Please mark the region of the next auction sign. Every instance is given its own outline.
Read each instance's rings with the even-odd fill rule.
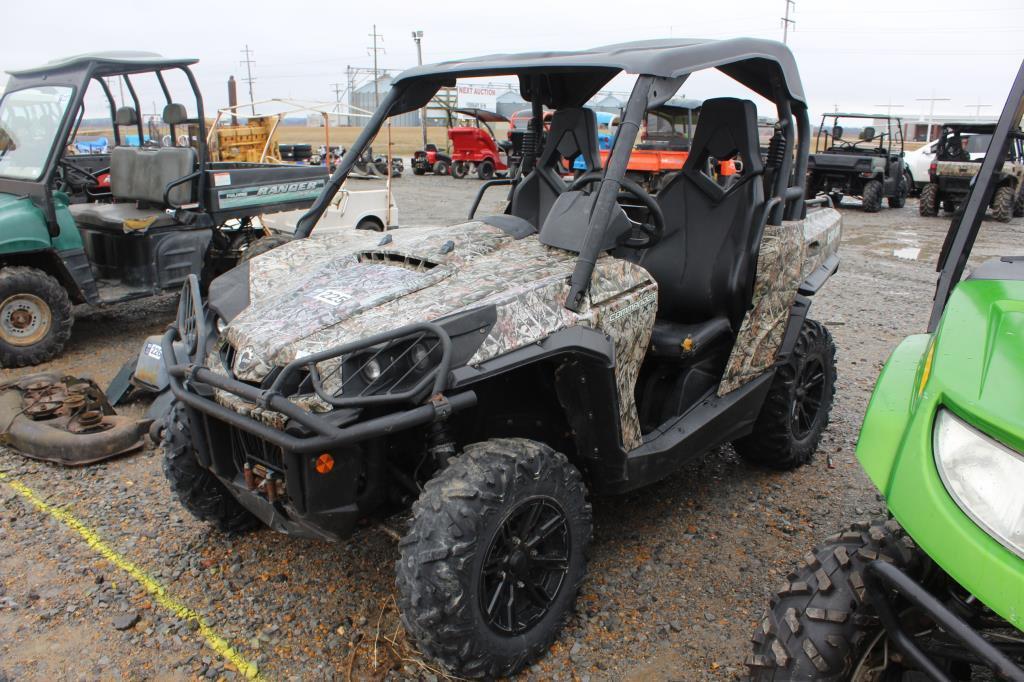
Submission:
[[[457,104],[459,108],[476,108],[491,111],[496,111],[497,105],[497,90],[493,87],[473,85],[463,85],[459,84],[458,89]]]

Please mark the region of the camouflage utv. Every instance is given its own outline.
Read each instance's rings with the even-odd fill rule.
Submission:
[[[165,472],[182,503],[198,517],[232,532],[263,524],[288,534],[331,540],[346,538],[363,521],[412,508],[397,567],[398,600],[407,632],[422,650],[460,676],[510,675],[544,653],[558,634],[584,578],[592,523],[589,494],[620,494],[657,481],[708,450],[732,442],[742,458],[784,470],[809,461],[826,426],[835,388],[834,346],[826,328],[807,318],[810,298],[838,268],[839,212],[803,198],[810,130],[805,98],[792,54],[776,41],[649,40],[582,51],[493,56],[418,67],[401,74],[297,231],[300,238],[254,258],[213,281],[204,299],[195,281],[183,291],[176,322],[161,339],[176,404],[165,426]],[[480,193],[498,185],[509,191],[506,212],[446,227],[420,227],[306,239],[359,156],[387,117],[418,109],[459,77],[514,75],[533,110],[521,177],[485,182]],[[760,153],[755,105],[747,99],[707,99],[684,167],[653,196],[624,176],[645,113],[672,98],[692,70],[716,68],[774,104],[779,122],[765,160]],[[606,168],[601,169],[594,112],[583,105],[622,71],[636,77]],[[562,175],[579,155],[595,170],[569,182]],[[540,124],[546,108],[554,111],[549,128]]]

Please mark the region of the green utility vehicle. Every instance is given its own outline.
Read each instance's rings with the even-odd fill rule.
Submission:
[[[0,367],[34,365],[58,355],[71,334],[73,303],[104,305],[178,289],[191,273],[205,281],[235,265],[248,244],[264,234],[251,220],[261,213],[307,207],[324,187],[327,176],[324,167],[210,162],[207,153],[207,132],[201,93],[190,67],[196,59],[166,59],[152,53],[122,52],[72,57],[32,69],[12,72],[0,105]],[[109,153],[77,153],[83,146],[73,144],[86,117],[86,99],[108,103],[114,145]],[[136,87],[146,80],[166,100],[161,119],[169,131],[162,145],[146,136]],[[171,85],[183,83],[194,99],[190,110],[172,98]],[[130,99],[132,105],[118,107],[113,89],[120,91],[122,103]]]
[[[779,590],[754,637],[754,654],[748,662],[755,680],[911,680],[1024,679],[1024,494],[1024,259],[1021,255],[986,260],[960,281],[987,207],[998,186],[999,174],[1024,112],[1024,67],[1022,63],[973,186],[948,233],[939,261],[940,273],[927,334],[909,336],[893,352],[879,378],[860,435],[856,456],[886,499],[891,517],[872,524],[855,525],[815,548]]]

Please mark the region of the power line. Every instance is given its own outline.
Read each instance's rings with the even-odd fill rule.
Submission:
[[[975,109],[975,118],[980,118],[980,109],[983,108],[990,107],[990,104],[981,104],[979,97],[978,103],[969,105],[963,105],[967,108],[971,108]]]
[[[886,108],[886,115],[891,117],[892,113],[892,109],[897,108],[901,108],[905,106],[901,104],[893,104],[890,97],[887,104],[876,104],[871,106],[882,108],[882,107]]]
[[[253,81],[255,80],[252,74],[252,66],[255,62],[251,58],[253,52],[246,43],[244,49],[240,51],[245,55],[245,59],[240,62],[240,64],[245,64],[247,71],[247,78],[243,79],[248,83],[248,87],[252,111],[253,115],[255,115],[255,110],[253,88]]]
[[[787,44],[789,26],[792,25],[795,32],[796,21],[790,18],[791,7],[795,14],[795,0],[785,0],[785,15],[781,19],[784,32],[783,39],[784,44]]]

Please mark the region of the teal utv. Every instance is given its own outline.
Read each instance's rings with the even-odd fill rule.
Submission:
[[[12,72],[0,104],[0,367],[35,365],[57,356],[70,337],[73,320],[72,304],[104,305],[178,290],[191,273],[204,282],[235,265],[250,242],[264,235],[255,218],[258,214],[307,207],[324,187],[327,172],[322,167],[212,162],[207,151],[207,129],[201,93],[191,67],[197,59],[166,59],[151,53],[121,52],[71,57],[31,69]],[[86,96],[90,102],[107,101],[113,144],[109,151],[75,143],[86,114]],[[146,138],[137,86],[141,77],[155,80],[164,101],[161,122],[170,134]],[[186,83],[189,107],[172,97],[171,83]]]

